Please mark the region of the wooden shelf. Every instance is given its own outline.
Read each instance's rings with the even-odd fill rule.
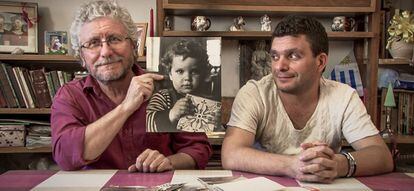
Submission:
[[[81,71],[86,70],[79,64],[79,60],[74,57],[75,56],[67,55],[29,55],[31,54],[22,55],[0,54],[0,61],[6,63],[12,64],[16,66],[35,68],[45,67],[51,70],[77,71]],[[146,57],[144,56],[138,58],[138,62],[140,66],[145,68]]]
[[[208,1],[202,0],[164,0],[163,7],[166,14],[181,15],[216,15],[214,16],[223,15],[258,15],[280,13],[356,13],[368,13],[375,12],[375,5],[376,1],[372,0],[341,0],[319,1],[309,1],[305,0],[299,1],[279,1],[257,0],[253,1],[237,0]]]
[[[408,59],[379,59],[379,65],[413,65],[413,61],[412,61]]]
[[[73,56],[69,55],[32,55],[28,54],[24,55],[18,55],[4,54],[0,54],[0,60],[2,61],[6,61],[29,62],[33,62],[52,63],[78,63],[79,61],[78,59]],[[138,58],[138,62],[144,62],[146,61],[146,57],[144,56]]]
[[[36,114],[50,114],[50,108],[0,108],[0,114]]]
[[[34,148],[30,148],[30,149],[26,147],[0,147],[0,153],[50,153],[52,151],[51,147],[46,147]]]
[[[186,36],[195,37],[215,37],[236,38],[270,38],[272,33],[273,32],[259,31],[163,31],[163,36],[176,37]],[[374,38],[375,36],[374,32],[328,32],[328,37],[332,40],[346,40],[359,39]]]
[[[398,144],[414,144],[414,135],[397,135],[396,138]],[[386,143],[390,143],[390,140],[387,138],[385,139]]]

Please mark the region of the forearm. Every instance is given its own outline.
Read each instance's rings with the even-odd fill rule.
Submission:
[[[196,165],[195,160],[189,155],[185,153],[176,153],[176,154],[168,156],[167,158],[169,159],[173,167],[173,169],[194,169]]]
[[[83,156],[84,160],[93,160],[102,154],[118,133],[123,126],[125,122],[130,115],[129,113],[124,111],[123,104],[119,105],[113,110],[102,117],[96,121],[90,124],[86,127],[85,134],[85,138]]]
[[[357,165],[355,176],[364,176],[384,173],[389,172],[391,172],[393,168],[393,164],[392,157],[387,147],[385,146],[377,146],[373,145],[354,152],[350,152],[355,159]]]
[[[291,162],[293,161],[292,158],[294,156],[281,155],[260,151],[253,148],[247,147],[243,147],[241,148],[231,148],[223,150],[222,155],[222,159],[223,167],[226,169],[245,171],[261,174],[276,175],[289,176],[293,177],[293,173],[289,171],[289,167],[292,166]]]

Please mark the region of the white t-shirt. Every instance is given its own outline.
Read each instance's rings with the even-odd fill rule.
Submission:
[[[318,103],[314,112],[302,130],[296,130],[287,114],[278,94],[277,88],[273,80],[272,73],[257,81],[251,80],[244,86],[239,91],[233,103],[231,115],[228,125],[246,130],[254,134],[256,139],[268,152],[291,155],[300,153],[300,144],[304,142],[322,141],[328,143],[335,152],[339,152],[341,148],[341,141],[343,136],[350,143],[366,137],[378,134],[378,131],[372,122],[368,114],[364,105],[355,90],[347,85],[333,81],[321,78],[320,83],[320,94]]]

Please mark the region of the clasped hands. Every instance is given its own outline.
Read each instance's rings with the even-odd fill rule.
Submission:
[[[293,165],[290,165],[290,171],[289,175],[294,178],[300,181],[312,182],[331,183],[338,175],[338,163],[334,152],[326,143],[316,142],[311,143],[302,143],[301,146],[302,150],[300,154],[296,155],[292,161]]]
[[[173,169],[173,166],[169,158],[165,156],[158,151],[156,150],[147,149],[139,155],[136,160],[136,163],[130,166],[129,165],[128,171],[131,172],[145,172],[143,173],[152,172],[150,173],[157,172],[161,172],[171,170]]]

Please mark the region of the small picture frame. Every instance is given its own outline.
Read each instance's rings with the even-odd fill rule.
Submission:
[[[38,15],[38,3],[14,2],[0,2],[0,52],[5,52],[9,53],[18,48],[22,49],[26,53],[38,53]]]
[[[137,27],[137,42],[138,56],[144,56],[145,43],[147,32],[148,23],[136,23]]]
[[[68,46],[69,48],[68,39],[68,35],[66,31],[45,31],[45,37],[44,35],[45,45],[45,54],[63,55],[67,55],[68,53]]]

